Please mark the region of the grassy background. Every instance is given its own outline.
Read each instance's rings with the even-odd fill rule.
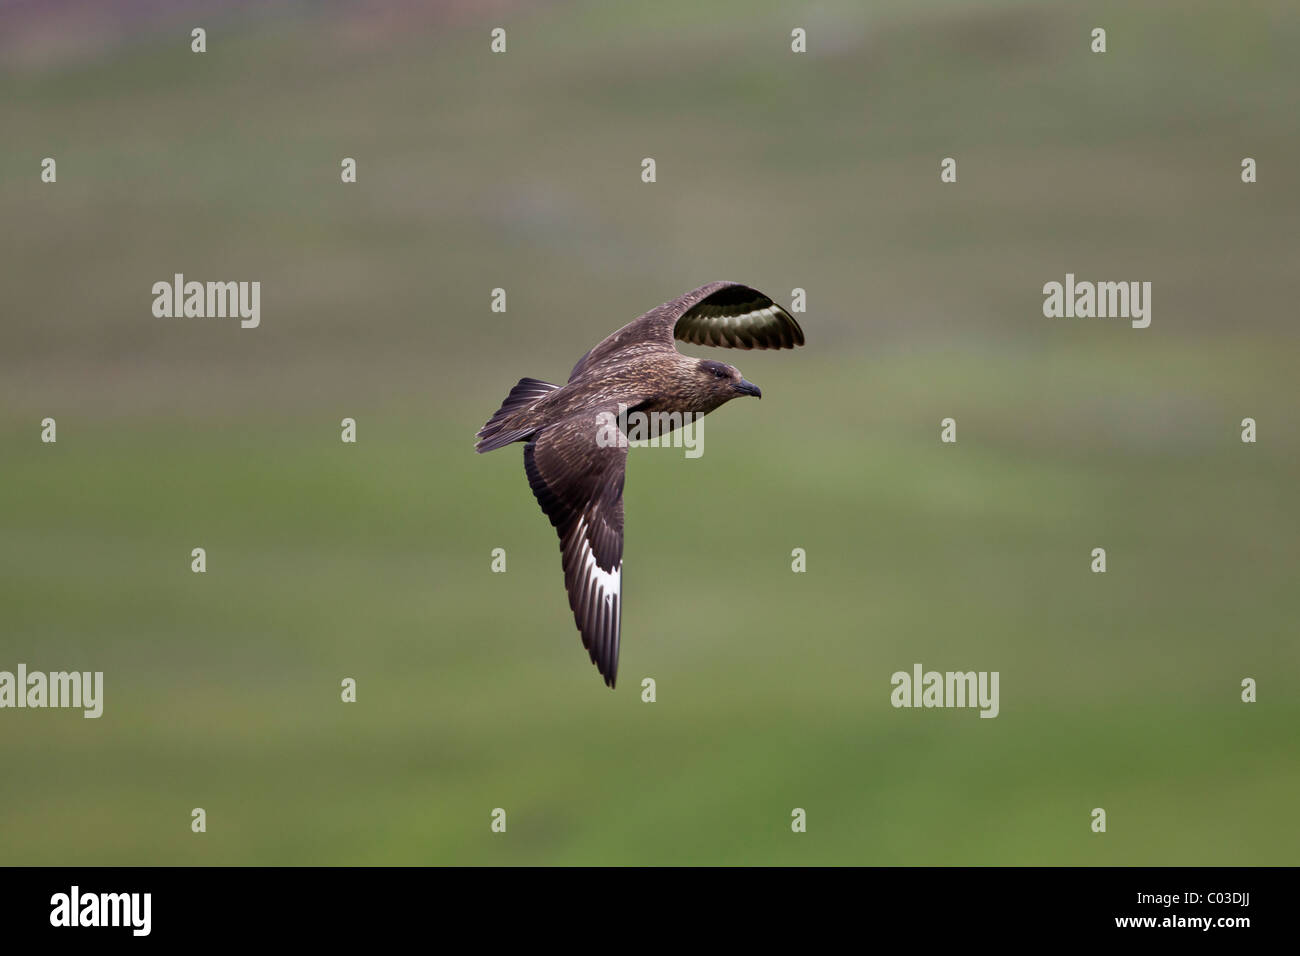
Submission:
[[[1297,430],[1295,299],[1300,18],[1285,4],[1047,4],[667,4],[341,9],[274,5],[255,12],[209,5],[175,20],[123,3],[113,30],[70,51],[36,41],[75,33],[70,23],[9,11],[0,104],[0,249],[5,291],[0,351],[0,668],[104,670],[105,716],[92,722],[71,711],[0,711],[0,863],[588,863],[1295,864],[1300,847]],[[571,625],[554,536],[528,491],[517,449],[476,457],[471,437],[521,374],[560,381],[589,345],[641,311],[714,277],[748,281],[787,304],[792,286],[809,289],[805,351],[730,355],[766,397],[728,407],[706,421],[704,458],[634,450],[628,469],[624,648],[617,692],[604,690]],[[890,708],[889,675],[918,661],[931,669],[1001,671],[1001,716]],[[263,324],[152,318],[150,285],[179,271],[194,279],[261,280]],[[1078,278],[1153,282],[1153,325],[1042,318],[1042,283]],[[488,28],[509,29],[508,55],[488,54]],[[359,183],[338,183],[340,157],[358,158]],[[809,55],[789,53],[791,27],[809,29]],[[189,28],[207,26],[209,53],[189,53]],[[1087,52],[1094,25],[1108,28],[1110,53]],[[958,184],[938,183],[941,157],[958,158]],[[342,416],[358,419],[358,445],[337,440]],[[1259,420],[1259,444],[1238,442],[1242,417]],[[39,183],[41,157],[58,159],[58,185]],[[338,702],[342,677],[358,679],[358,704]],[[509,811],[507,835],[488,832],[492,807]],[[944,416],[958,419],[957,445],[937,441]],[[1245,155],[1259,160],[1260,183],[1239,182]],[[1087,571],[1095,546],[1108,548],[1108,574]],[[639,182],[641,157],[657,158],[659,182]],[[1244,676],[1259,680],[1259,703],[1238,701]],[[38,441],[43,417],[58,419],[58,444]],[[808,574],[790,573],[791,548],[808,550]],[[641,677],[658,680],[658,703],[640,703]],[[208,549],[208,574],[188,570],[194,546]],[[488,311],[493,287],[508,289],[509,312]],[[809,811],[807,834],[789,832],[794,806]],[[1095,806],[1108,809],[1108,834],[1088,830]],[[210,830],[191,834],[189,809],[202,806]],[[489,573],[495,547],[507,549],[508,573]]]

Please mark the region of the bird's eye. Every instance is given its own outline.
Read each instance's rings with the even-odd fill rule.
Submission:
[[[727,377],[725,371],[721,369],[715,369],[714,372],[715,377],[724,378],[722,377]]]

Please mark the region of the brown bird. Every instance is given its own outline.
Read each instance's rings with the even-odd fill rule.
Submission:
[[[476,451],[483,453],[523,440],[525,470],[535,496],[558,533],[569,601],[585,647],[608,686],[615,686],[620,642],[624,480],[627,449],[625,441],[610,442],[601,428],[621,411],[702,415],[743,394],[762,398],[760,389],[728,364],[685,356],[675,350],[674,339],[698,345],[746,349],[791,348],[804,345],[804,334],[792,316],[768,297],[744,284],[712,282],[651,310],[601,341],[578,361],[563,387],[524,377],[512,389],[502,405],[477,434]]]

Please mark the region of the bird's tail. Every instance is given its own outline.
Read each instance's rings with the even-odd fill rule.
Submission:
[[[477,433],[476,451],[482,453],[499,448],[516,441],[524,440],[536,430],[536,425],[515,422],[516,413],[531,407],[542,397],[560,387],[540,380],[524,377],[512,388],[500,408]]]

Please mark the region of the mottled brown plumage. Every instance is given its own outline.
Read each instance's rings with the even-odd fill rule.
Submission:
[[[577,362],[564,387],[528,378],[519,380],[501,407],[477,434],[476,450],[481,453],[523,440],[526,473],[537,500],[559,534],[567,592],[576,622],[591,659],[610,687],[615,685],[619,653],[623,519],[622,500],[627,446],[601,440],[600,421],[626,410],[704,415],[739,395],[762,396],[732,365],[680,355],[673,344],[675,339],[695,344],[744,349],[791,348],[805,344],[801,328],[789,313],[753,288],[730,282],[713,282],[653,309],[601,341]]]

